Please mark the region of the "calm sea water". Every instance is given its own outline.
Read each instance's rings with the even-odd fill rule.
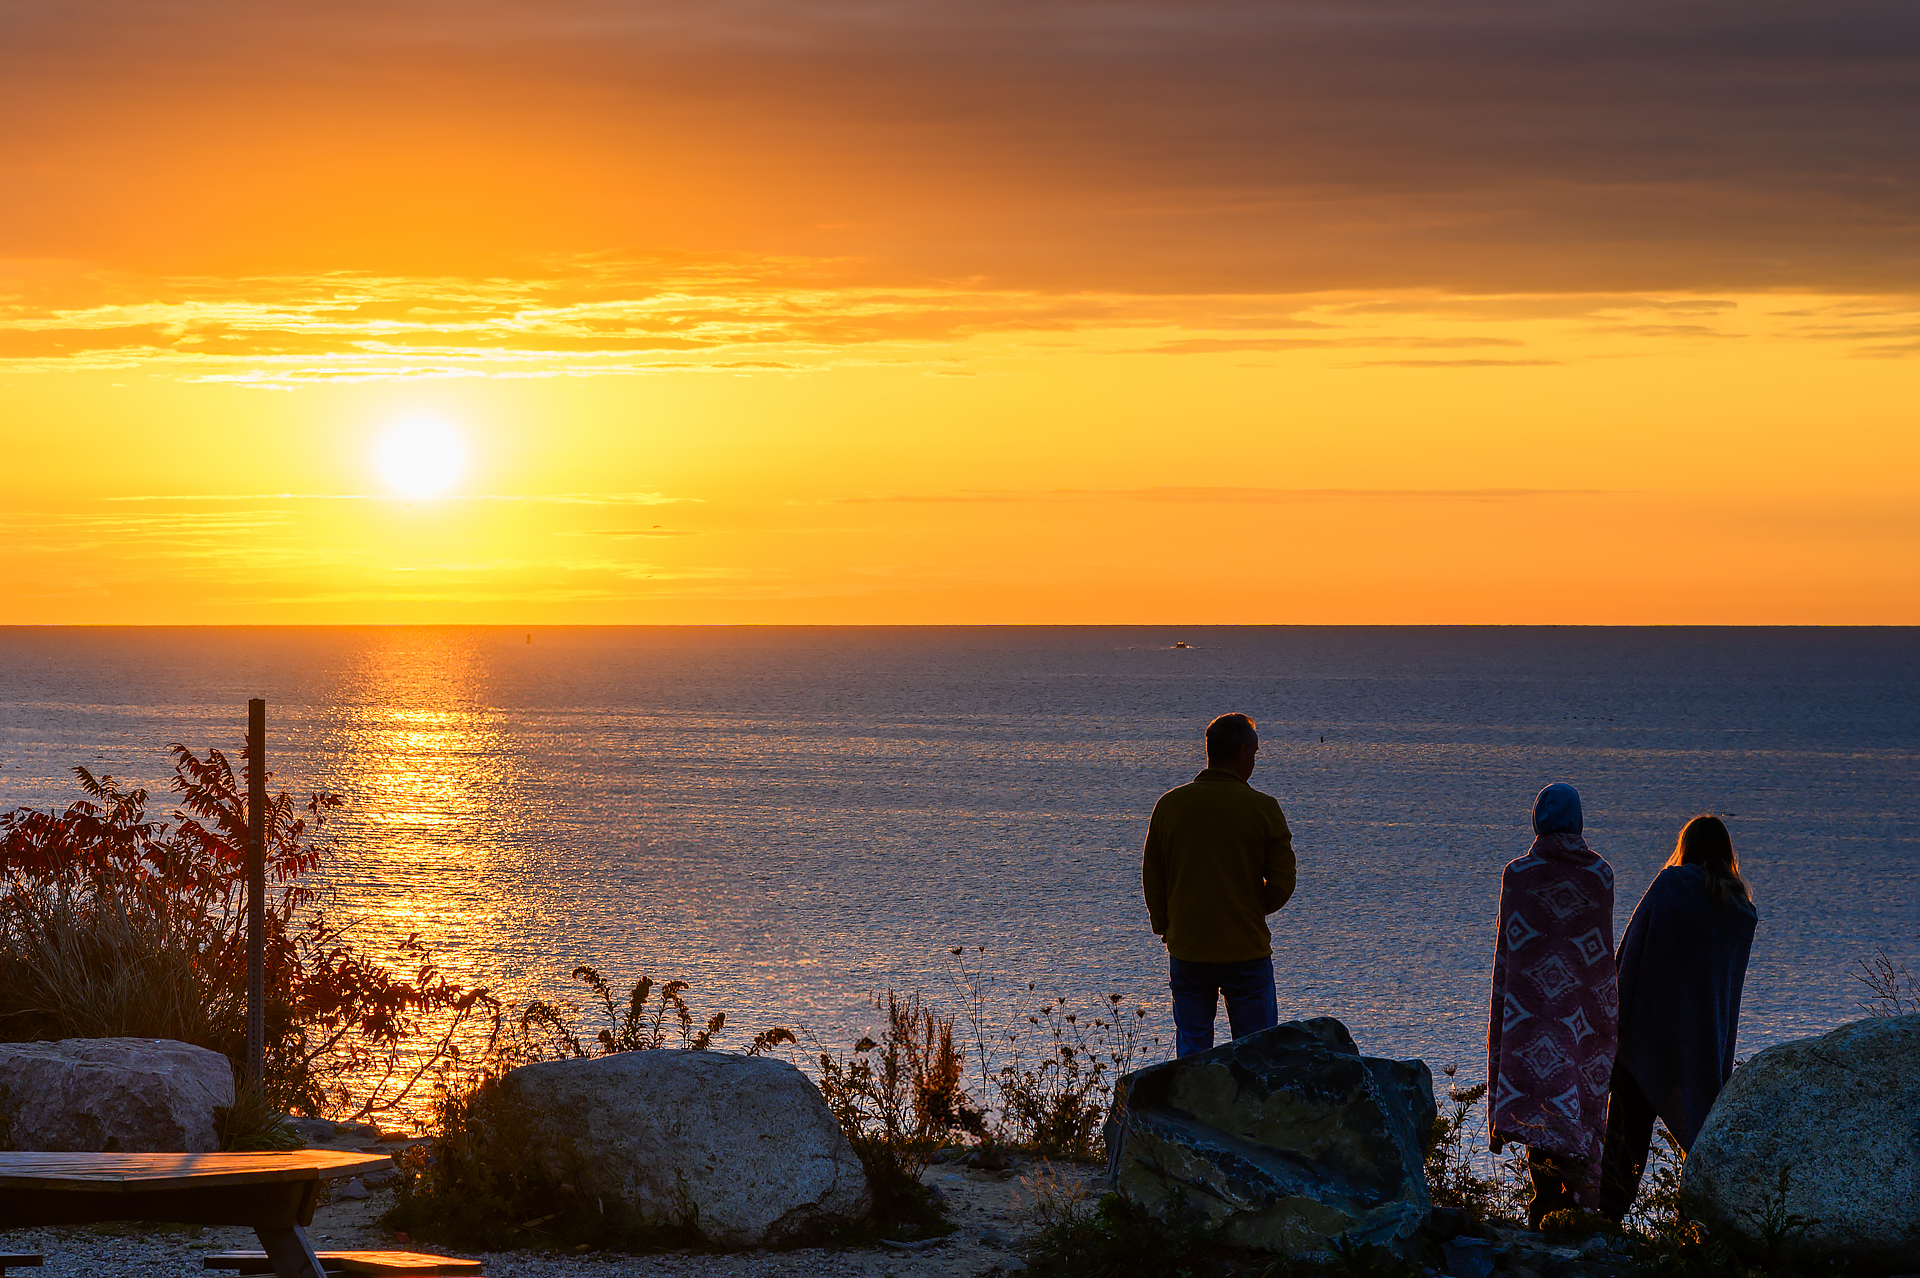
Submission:
[[[1920,630],[1248,628],[1020,629],[0,629],[0,806],[65,804],[75,763],[159,787],[167,741],[239,750],[248,696],[267,697],[276,784],[346,795],[330,889],[371,941],[420,930],[456,973],[519,997],[564,994],[574,964],[690,979],[697,1009],[727,1009],[735,1026],[800,1025],[833,1042],[868,1023],[867,996],[893,986],[947,996],[949,946],[980,946],[1002,993],[1126,994],[1166,1036],[1164,952],[1147,930],[1138,890],[1138,852],[1154,798],[1201,768],[1200,728],[1217,712],[1243,709],[1261,722],[1263,747],[1253,784],[1278,796],[1296,831],[1300,889],[1274,922],[1282,1015],[1338,1015],[1366,1050],[1482,1072],[1486,977],[1499,868],[1527,846],[1530,798],[1547,781],[1571,780],[1585,796],[1588,838],[1618,872],[1617,929],[1694,813],[1727,817],[1763,915],[1742,1011],[1741,1054],[1860,1016],[1850,967],[1880,948],[1912,960],[1920,943]]]

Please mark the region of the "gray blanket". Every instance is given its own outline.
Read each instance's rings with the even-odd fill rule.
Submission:
[[[1619,986],[1619,1061],[1629,1070],[1683,1149],[1691,1146],[1723,1084],[1732,1072],[1742,989],[1758,913],[1746,901],[1723,907],[1709,895],[1707,873],[1696,865],[1663,869],[1639,902],[1625,932],[1617,959]]]

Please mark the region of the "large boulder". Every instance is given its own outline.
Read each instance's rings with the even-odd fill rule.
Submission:
[[[524,1065],[505,1078],[535,1130],[544,1134],[542,1156],[582,1190],[621,1204],[629,1218],[644,1226],[691,1228],[710,1242],[735,1247],[779,1242],[825,1224],[860,1220],[873,1204],[862,1166],[815,1086],[790,1063],[715,1051],[651,1050]]]
[[[221,1054],[178,1041],[124,1038],[104,1038],[0,1044],[0,1145],[16,1150],[86,1152],[214,1152],[219,1146],[215,1111],[234,1104],[234,1078],[229,1060]]]
[[[1424,1173],[1422,1141],[1436,1114],[1430,1071],[1423,1062],[1362,1057],[1344,1025],[1329,1017],[1280,1025],[1188,1057],[1134,1072],[1122,1078],[1107,1135],[1115,1187],[1123,1197],[1161,1219],[1180,1209],[1225,1225],[1229,1240],[1241,1246],[1289,1255],[1324,1249],[1340,1236],[1401,1251],[1430,1215],[1431,1199]]]
[[[1685,1163],[1682,1189],[1691,1215],[1756,1259],[1814,1268],[1841,1261],[1855,1274],[1920,1273],[1920,1015],[1861,1020],[1826,1034],[1769,1047],[1736,1071],[1716,1101]]]

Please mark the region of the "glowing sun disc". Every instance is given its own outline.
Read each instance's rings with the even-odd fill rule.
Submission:
[[[392,488],[408,496],[429,497],[446,491],[460,475],[465,463],[465,447],[458,434],[443,423],[429,419],[413,419],[396,424],[383,436],[378,447],[377,464],[381,475]]]

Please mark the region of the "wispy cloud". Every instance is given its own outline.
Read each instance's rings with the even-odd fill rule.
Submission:
[[[107,502],[153,502],[188,503],[371,502],[401,503],[416,500],[429,500],[440,503],[502,503],[535,505],[648,506],[704,502],[703,498],[645,493],[479,494],[451,494],[429,499],[406,498],[390,494],[323,494],[282,492],[254,494],[141,494],[104,497]]]
[[[1236,352],[1329,350],[1359,347],[1371,348],[1445,349],[1524,346],[1524,342],[1516,339],[1485,335],[1461,336],[1410,337],[1375,333],[1336,338],[1291,338],[1213,337],[1181,339],[1146,348],[1138,353],[1161,354],[1212,354]]]
[[[473,378],[635,377],[702,373],[714,376],[797,376],[836,367],[912,365],[950,377],[975,373],[974,360],[1071,352],[1201,358],[1262,353],[1289,360],[1359,355],[1348,367],[1519,368],[1649,353],[1673,342],[1798,335],[1855,343],[1861,354],[1901,355],[1920,328],[1920,300],[1890,297],[1811,308],[1766,300],[1617,295],[1356,298],[1352,295],[1060,294],[967,286],[876,287],[858,282],[848,262],[718,254],[710,259],[580,257],[549,261],[523,278],[396,277],[340,274],[232,279],[78,275],[37,281],[0,301],[0,365],[23,371],[142,369],[184,380],[281,390],[318,383]],[[103,291],[113,295],[73,306],[77,294]]]
[[[1408,359],[1363,361],[1358,367],[1439,368],[1494,368],[1539,367],[1559,365],[1565,361],[1550,359],[1497,359],[1469,358],[1465,359]]]
[[[656,528],[649,529],[591,529],[565,533],[560,535],[618,538],[659,538],[682,537],[696,535],[690,530]]]
[[[849,496],[835,499],[838,504],[910,503],[915,504],[1134,501],[1198,504],[1287,504],[1321,502],[1442,501],[1501,501],[1536,498],[1598,495],[1611,490],[1591,489],[1487,488],[1451,489],[1281,488],[1197,486],[1167,486],[1124,489],[977,490]]]

